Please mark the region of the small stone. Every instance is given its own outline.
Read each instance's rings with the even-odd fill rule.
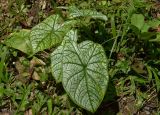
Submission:
[[[144,107],[145,110],[149,110],[149,107],[145,106],[147,107]]]
[[[149,111],[145,111],[146,115],[150,115],[151,113]]]

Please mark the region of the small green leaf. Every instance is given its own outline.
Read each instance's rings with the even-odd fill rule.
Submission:
[[[30,41],[30,30],[23,29],[18,32],[15,32],[10,35],[9,36],[5,41],[6,42],[4,42],[7,46],[12,47],[21,51],[27,54],[33,53],[32,52],[32,47]]]
[[[157,69],[152,69],[153,74],[155,78],[155,81],[158,93],[160,90],[160,80],[157,74]]]
[[[156,28],[160,25],[160,21],[158,20],[152,20],[150,21],[149,21],[145,23],[144,24],[142,28],[141,27],[141,32],[148,32],[149,28]]]
[[[156,36],[157,33],[155,32],[144,32],[140,34],[140,38],[143,40],[153,40],[155,39],[151,39],[155,36]]]
[[[61,55],[63,54],[62,65],[61,69],[62,81],[63,86],[68,94],[74,102],[83,108],[89,111],[94,112],[96,111],[103,99],[107,86],[109,78],[108,79],[107,65],[107,61],[104,50],[103,49],[101,45],[97,44],[94,43],[90,41],[86,41],[79,44],[71,40],[64,40],[62,44],[61,49],[63,49],[62,53],[57,52],[55,53],[54,51],[54,56],[57,55],[57,58]],[[52,60],[52,64],[54,61],[58,62],[56,61],[58,60]]]
[[[160,33],[157,33],[157,35],[155,39],[151,39],[150,42],[156,42],[160,43]]]
[[[160,24],[160,20],[152,20],[146,23],[150,26],[150,27],[155,28],[159,26]]]
[[[150,27],[146,22],[141,29],[142,34],[144,32],[148,32],[148,31]]]
[[[94,10],[85,9],[81,9],[81,10],[74,6],[70,6],[72,7],[69,7],[69,16],[70,18],[85,17],[90,17],[96,19],[100,19],[106,21],[108,20],[107,16],[101,13]]]
[[[48,99],[47,103],[48,111],[48,115],[52,115],[52,110],[53,106],[52,108],[53,102],[52,104],[52,99]]]
[[[148,81],[150,82],[152,79],[153,78],[152,75],[151,67],[147,65],[146,67],[148,72]]]
[[[145,21],[144,23],[144,16],[141,14],[133,14],[131,18],[131,24],[135,26],[140,30],[141,30],[144,25]]]
[[[5,85],[1,83],[0,86],[0,97],[2,97],[5,91],[4,86]]]
[[[74,20],[68,21],[63,22],[62,18],[58,15],[53,15],[49,17],[39,24],[32,28],[31,33],[31,43],[33,48],[33,52],[35,53],[39,51],[43,51],[45,49],[49,48],[58,44],[62,42],[63,39],[66,34],[71,28],[75,23],[75,21]]]

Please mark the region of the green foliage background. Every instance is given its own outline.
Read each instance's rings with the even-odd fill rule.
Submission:
[[[51,21],[42,21],[54,14],[58,14],[58,16],[51,19],[58,19],[58,23],[61,27],[62,22],[67,22],[65,30],[72,28],[73,23],[77,23],[78,39],[78,43],[89,40],[102,45],[105,51],[106,57],[108,57],[108,69],[110,81],[109,82],[107,91],[102,103],[95,114],[123,114],[127,113],[134,114],[148,112],[151,114],[159,114],[160,108],[159,100],[160,80],[160,35],[159,31],[160,17],[158,17],[159,11],[159,7],[155,1],[135,0],[123,0],[125,1],[117,0],[108,1],[102,0],[95,1],[63,0],[56,1],[52,0],[51,1],[43,0],[38,1],[20,0],[10,0],[4,1],[2,0],[0,12],[0,59],[0,112],[10,112],[16,114],[22,114],[30,111],[34,114],[91,114],[91,113],[75,105],[66,94],[61,84],[56,82],[51,73],[50,62],[50,53],[55,50],[62,40],[56,41],[56,45],[50,41],[50,46],[36,48],[38,42],[37,39],[42,38],[42,40],[45,38],[43,34],[48,34],[48,40],[51,34],[47,32],[51,30],[49,25]],[[37,31],[39,31],[42,23],[47,31],[43,30],[41,31],[42,35],[36,36],[35,37],[31,44],[36,44],[35,46],[29,47],[30,42],[26,39],[31,30],[31,36],[34,36]],[[97,11],[106,16],[107,17],[97,17],[92,14],[87,14],[88,10]],[[76,11],[82,12],[78,10],[82,10],[86,17],[79,15],[77,19]],[[59,36],[54,36],[55,39],[64,37],[64,32]],[[54,31],[55,35],[62,31]],[[110,105],[116,106],[116,109],[111,107]],[[146,108],[151,105],[148,111]],[[41,42],[44,46],[45,42]],[[69,12],[75,12],[73,14]],[[19,39],[18,41],[14,39]],[[124,104],[125,102],[129,104]],[[128,110],[125,107],[127,106]]]

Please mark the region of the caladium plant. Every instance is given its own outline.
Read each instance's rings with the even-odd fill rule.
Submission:
[[[105,53],[102,46],[91,41],[85,41],[79,44],[74,40],[68,39],[64,39],[64,40],[60,46],[53,52],[51,56],[53,77],[54,75],[56,79],[56,80],[62,82],[64,88],[74,102],[78,104],[80,106],[92,112],[96,111],[96,110],[103,99],[106,89],[108,82],[107,61],[105,54]],[[70,34],[69,38],[74,38],[75,34]]]
[[[106,57],[105,52],[103,48],[100,44],[95,43],[91,41],[84,41],[80,43],[77,42],[78,38],[78,34],[77,29],[76,31],[79,22],[77,17],[84,17],[82,18],[88,17],[105,21],[108,20],[106,16],[99,12],[90,10],[80,10],[75,7],[69,7],[69,12],[68,19],[69,20],[65,21],[57,14],[52,15],[39,24],[34,27],[30,30],[21,30],[12,34],[6,39],[4,43],[9,46],[19,50],[31,56],[40,51],[53,47],[58,46],[51,54],[51,69],[53,76],[57,82],[62,82],[63,86],[65,90],[69,96],[76,104],[85,109],[91,112],[95,112],[101,103],[105,94],[109,79],[108,75],[107,66],[108,61]],[[74,28],[76,24],[76,29]]]

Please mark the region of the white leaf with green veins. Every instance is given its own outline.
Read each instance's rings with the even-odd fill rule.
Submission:
[[[62,77],[63,65],[63,53],[64,47],[62,46],[60,46],[55,50],[54,51],[51,55],[51,66],[52,74],[54,77],[57,83],[61,82],[62,81]]]
[[[51,65],[52,73],[54,77],[57,82],[57,83],[62,81],[62,73],[63,67],[62,69],[63,65],[63,52],[64,48],[63,41],[61,46],[60,46],[55,50],[54,51],[51,55],[52,59],[51,57]],[[64,40],[72,40],[76,42],[78,38],[77,34],[77,30],[70,30],[66,35],[64,38]]]
[[[103,99],[107,86],[109,78],[108,79],[107,65],[107,61],[104,50],[103,49],[101,45],[97,44],[94,43],[90,41],[86,41],[79,44],[71,40],[64,40],[61,46],[54,52],[54,56],[57,56],[57,60],[60,56],[64,57],[61,59],[64,61],[61,61],[53,60],[51,56],[52,61],[52,65],[54,65],[55,67],[58,63],[63,62],[59,65],[61,65],[61,69],[59,68],[61,72],[62,82],[63,86],[65,89],[67,93],[74,102],[83,108],[89,111],[94,112],[96,111]],[[57,64],[55,65],[54,64],[57,62]]]
[[[74,20],[68,21],[63,22],[62,18],[58,15],[52,15],[39,24],[32,28],[31,33],[31,43],[33,48],[33,52],[35,53],[39,51],[43,51],[45,49],[51,48],[51,47],[56,45],[62,42],[63,39],[66,34],[71,28],[75,23],[75,21]]]
[[[82,9],[81,10],[75,7],[76,6],[73,6],[69,7],[69,16],[70,18],[85,17],[90,17],[96,19],[100,19],[106,21],[108,20],[107,16],[101,13],[96,11],[96,10]]]

